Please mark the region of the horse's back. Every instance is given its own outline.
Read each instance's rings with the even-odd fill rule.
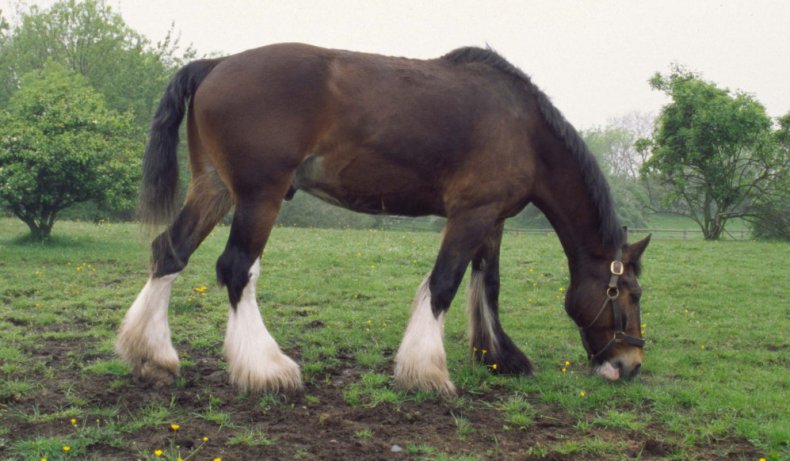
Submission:
[[[523,145],[528,115],[524,112],[523,91],[511,78],[486,65],[457,65],[443,59],[419,60],[319,48],[300,44],[280,44],[254,49],[226,58],[202,83],[193,100],[199,128],[212,144],[216,163],[228,163],[220,157],[233,157],[232,181],[252,185],[261,181],[281,179],[311,156],[311,166],[296,173],[297,182],[326,199],[359,211],[407,214],[446,214],[445,193],[449,183],[459,188],[458,176],[465,176],[469,188],[474,187],[468,172],[473,171],[474,180],[505,179],[498,193],[512,195],[514,185],[523,188],[530,160],[516,152]],[[509,178],[503,176],[502,164],[507,163]]]

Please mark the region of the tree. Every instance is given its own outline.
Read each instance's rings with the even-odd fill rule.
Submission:
[[[163,41],[154,45],[145,37],[128,27],[120,16],[102,0],[61,0],[44,11],[33,5],[20,19],[0,48],[0,104],[4,103],[18,90],[21,76],[43,67],[48,61],[54,61],[84,76],[94,88],[103,94],[109,107],[120,112],[132,111],[137,125],[146,128],[163,90],[175,70],[196,54],[190,47],[180,54],[178,40],[171,31]]]
[[[647,192],[639,177],[639,169],[644,161],[641,154],[635,147],[635,142],[649,131],[647,127],[652,126],[652,117],[638,114],[630,114],[627,116],[610,120],[606,128],[597,128],[583,131],[582,136],[590,151],[594,154],[607,178],[615,203],[618,215],[622,222],[630,226],[645,226],[647,222],[646,214],[648,203]]]
[[[48,237],[59,212],[75,203],[93,200],[102,206],[113,208],[129,207],[136,196],[135,192],[140,166],[138,151],[143,150],[129,113],[121,115],[107,108],[103,97],[91,88],[86,79],[56,63],[50,63],[42,70],[31,73],[21,78],[21,88],[10,98],[8,110],[0,114],[0,202],[29,227],[34,240],[42,240]]]
[[[655,179],[667,188],[664,204],[680,214],[691,217],[700,227],[706,240],[714,240],[720,237],[728,220],[749,215],[751,205],[759,194],[777,178],[777,152],[771,139],[771,121],[762,105],[747,94],[740,92],[733,94],[678,66],[668,75],[656,74],[650,81],[651,86],[671,97],[672,102],[663,107],[651,139],[640,140],[639,147],[642,151],[652,151],[652,156],[646,161],[641,170],[646,179]]]
[[[176,35],[171,31],[163,41],[155,44],[126,25],[122,18],[103,0],[61,0],[44,9],[34,6],[21,10],[8,23],[0,16],[0,108],[5,107],[22,85],[22,75],[42,69],[50,62],[57,62],[63,67],[79,74],[96,90],[102,94],[107,106],[119,113],[131,113],[136,127],[134,134],[143,144],[153,112],[167,83],[177,68],[196,55],[190,47],[182,51]],[[72,207],[66,212],[78,218],[105,216],[126,219],[134,215],[135,206],[130,200],[126,209],[99,208],[90,200],[77,207]],[[180,162],[185,170],[188,162]]]
[[[749,219],[753,234],[756,238],[790,240],[790,112],[778,119],[778,128],[774,133],[773,137],[777,151],[777,160],[775,168],[777,176],[775,181],[771,182],[770,187],[762,189],[752,205],[753,213]]]
[[[3,12],[0,8],[0,47],[4,44],[7,38],[7,32],[9,28],[9,25],[3,14]]]

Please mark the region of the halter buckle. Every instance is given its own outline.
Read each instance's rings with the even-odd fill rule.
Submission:
[[[624,265],[620,260],[616,260],[611,262],[610,266],[610,270],[611,274],[619,276],[624,274]]]

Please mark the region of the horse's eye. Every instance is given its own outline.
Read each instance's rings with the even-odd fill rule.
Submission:
[[[639,303],[641,297],[641,293],[631,293],[631,299],[632,303],[636,304]]]

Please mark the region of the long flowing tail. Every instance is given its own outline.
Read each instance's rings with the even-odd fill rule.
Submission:
[[[178,167],[177,148],[179,141],[179,128],[186,111],[186,104],[203,80],[222,59],[194,61],[181,68],[170,82],[159,104],[150,127],[150,135],[143,160],[142,183],[140,193],[139,218],[144,225],[150,227],[171,222],[177,209],[179,171]]]

